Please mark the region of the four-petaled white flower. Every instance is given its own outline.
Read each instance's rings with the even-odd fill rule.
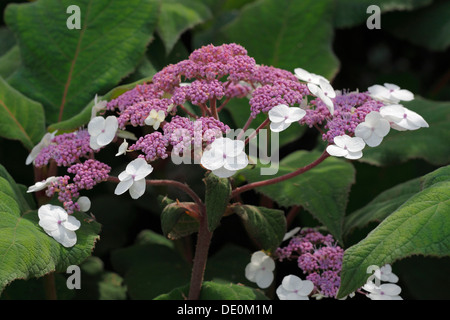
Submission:
[[[129,190],[130,195],[133,199],[137,199],[142,196],[145,192],[146,185],[145,178],[148,175],[153,171],[153,167],[143,158],[137,158],[129,163],[126,168],[126,170],[120,173],[118,177],[120,181],[116,188],[114,193],[117,195],[121,195],[122,194]]]
[[[150,126],[153,126],[153,129],[156,130],[158,129],[162,121],[163,122],[165,119],[165,112],[162,110],[157,111],[154,109],[153,108],[150,112],[149,116],[145,119],[144,123]]]
[[[401,287],[395,284],[390,283],[384,284],[379,285],[379,286],[374,283],[369,281],[361,288],[368,292],[366,296],[372,300],[403,300],[399,295],[401,292]]]
[[[329,82],[325,77],[309,72],[301,68],[295,68],[294,71],[296,77],[301,80],[307,82],[308,89],[313,95],[319,98],[324,102],[332,116],[334,113],[334,104],[331,99],[336,97],[336,93],[335,91]]]
[[[108,116],[106,119],[100,116],[98,116],[91,119],[88,125],[88,131],[90,135],[90,147],[94,150],[98,149],[109,144],[115,138],[118,127],[118,119],[114,116]]]
[[[273,272],[275,268],[275,263],[273,259],[262,251],[258,251],[253,253],[251,258],[251,262],[246,266],[245,271],[245,275],[248,280],[256,283],[259,287],[263,289],[269,287],[272,282],[274,278]]]
[[[235,172],[244,168],[248,165],[248,158],[244,150],[246,144],[241,140],[234,140],[221,137],[214,140],[204,151],[201,158],[201,165],[205,168],[212,171],[213,174],[221,178],[226,178],[232,176]]]
[[[77,203],[79,206],[81,212],[86,212],[90,209],[91,205],[91,203],[90,199],[86,196],[81,196],[77,201]]]
[[[344,157],[348,159],[357,159],[361,158],[363,154],[362,151],[365,146],[365,143],[363,139],[359,137],[351,137],[347,135],[341,136],[335,136],[334,141],[335,145],[330,145],[325,149],[330,155],[338,157]]]
[[[94,101],[94,104],[91,110],[91,119],[95,117],[96,117],[98,112],[103,110],[106,109],[107,103],[107,101],[103,100],[98,101],[97,98],[98,98],[96,93]]]
[[[294,275],[288,275],[283,278],[281,285],[277,288],[276,293],[280,300],[309,300],[308,295],[314,290],[314,285],[312,281],[308,280],[302,280],[298,277]]]
[[[375,278],[379,279],[381,281],[385,281],[393,283],[397,283],[399,279],[397,275],[392,272],[392,268],[390,264],[386,264],[380,268],[376,270],[375,270],[374,274]]]
[[[65,247],[71,247],[75,245],[77,241],[77,237],[75,231],[80,228],[81,224],[74,216],[68,215],[66,211],[61,207],[49,204],[47,204],[40,207],[38,211],[39,224],[44,230],[48,234]]]
[[[46,133],[42,138],[40,142],[34,147],[33,148],[30,153],[26,159],[26,165],[28,165],[32,163],[36,158],[42,149],[50,145],[51,141],[55,136],[57,132],[58,131],[55,131],[51,133]]]
[[[401,131],[410,130],[416,130],[422,127],[429,127],[428,123],[420,115],[415,112],[408,109],[401,105],[389,105],[380,108],[380,113],[382,117],[390,122],[390,126],[394,129]]]
[[[53,182],[58,180],[60,178],[58,177],[52,176],[50,177],[49,177],[45,180],[38,182],[28,188],[27,193],[35,192],[40,191],[46,188]]]
[[[120,146],[119,146],[117,154],[115,156],[125,155],[128,150],[128,147],[129,145],[125,138],[124,140]]]
[[[365,121],[359,124],[355,129],[355,136],[362,138],[367,145],[371,147],[374,147],[379,145],[384,137],[389,133],[390,129],[390,125],[389,121],[383,118],[379,112],[373,111],[365,116]]]
[[[414,94],[408,90],[404,89],[400,89],[400,87],[394,84],[386,83],[385,82],[384,86],[378,85],[374,85],[368,88],[369,93],[372,98],[382,101],[386,103],[390,103],[394,104],[400,101],[410,101],[414,99]]]
[[[270,127],[271,131],[276,132],[280,132],[288,128],[292,123],[300,120],[306,115],[306,111],[300,108],[294,107],[290,107],[284,104],[280,104],[272,108],[268,113],[269,118],[271,122]]]

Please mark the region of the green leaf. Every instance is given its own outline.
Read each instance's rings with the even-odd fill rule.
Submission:
[[[211,18],[211,13],[208,7],[203,3],[197,0],[163,0],[161,6],[161,10],[158,23],[157,30],[164,43],[166,49],[166,53],[170,53],[177,41],[184,32],[201,23],[202,23]]]
[[[42,103],[45,107],[47,122],[52,123],[68,119],[78,113],[98,93],[104,92],[117,85],[123,77],[132,72],[144,54],[147,44],[151,41],[157,18],[159,4],[157,0],[103,1],[83,0],[77,1],[81,17],[81,29],[68,29],[65,22],[71,15],[66,13],[67,8],[74,3],[69,0],[56,1],[42,0],[26,4],[10,4],[5,11],[5,20],[8,26],[15,34],[18,40],[22,57],[22,65],[10,80],[11,84],[29,97]]]
[[[90,121],[91,117],[91,110],[95,103],[95,96],[79,113],[72,117],[66,120],[52,124],[47,128],[51,133],[55,130],[64,131],[69,131],[74,130],[85,125]],[[144,78],[132,83],[119,86],[111,90],[103,96],[98,96],[97,99],[99,101],[103,100],[108,101],[112,100],[116,98],[125,92],[133,89],[136,85],[144,83],[151,80],[151,77],[147,78]]]
[[[335,26],[338,28],[343,28],[352,27],[365,22],[373,12],[367,13],[367,8],[371,5],[377,5],[382,13],[392,11],[412,10],[429,4],[433,1],[431,0],[355,0],[336,0],[335,17]],[[384,16],[381,22],[384,30]]]
[[[31,149],[37,144],[45,133],[45,126],[44,111],[42,105],[26,97],[6,83],[7,82],[0,77],[0,136],[9,139],[19,140],[26,148]]]
[[[440,168],[422,177],[411,180],[400,184],[381,193],[365,206],[357,210],[346,217],[345,224],[345,232],[348,233],[354,228],[361,228],[368,224],[369,222],[376,221],[380,222],[388,216],[414,195],[433,184],[446,179],[450,179],[450,166],[445,166],[447,167]]]
[[[268,300],[268,298],[259,290],[240,285],[232,284],[224,284],[207,281],[203,283],[199,299],[202,300]],[[177,288],[166,294],[162,294],[153,300],[183,300],[187,297],[189,289],[189,285]]]
[[[275,184],[254,189],[277,202],[281,206],[285,207],[296,206],[302,206],[307,210],[326,227],[334,237],[340,241],[342,240],[342,229],[350,186],[354,183],[355,170],[350,163],[334,157],[330,157],[313,169],[295,177]],[[321,155],[317,152],[298,151],[289,155],[280,162],[278,172],[272,176],[261,175],[260,170],[262,166],[258,164],[252,169],[242,170],[240,173],[246,177],[249,182],[261,181],[281,176],[290,173],[295,170],[311,163]]]
[[[0,227],[1,231],[0,236],[0,292],[8,284],[14,280],[42,276],[53,271],[60,272],[65,272],[68,266],[79,264],[91,254],[98,237],[100,226],[97,222],[85,222],[86,215],[79,213],[72,214],[82,223],[80,229],[76,231],[77,237],[77,244],[70,248],[65,248],[45,233],[43,229],[38,225],[39,220],[37,210],[23,210],[29,205],[23,203],[21,198],[17,193],[18,186],[8,178],[4,178],[4,170],[1,166],[3,174],[0,178]]]
[[[398,37],[409,41],[414,44],[426,47],[431,50],[440,51],[444,51],[450,44],[450,21],[448,18],[450,15],[450,2],[446,1],[440,1],[420,10],[409,13],[404,12],[400,12],[394,15],[387,16],[383,21],[383,28]]]
[[[189,282],[190,277],[191,267],[178,253],[164,245],[144,245],[140,244],[117,250],[112,253],[112,261],[114,269],[123,276],[130,298],[135,299],[152,299],[161,294],[168,292],[174,288],[181,286]]]
[[[246,48],[250,56],[254,57],[257,63],[279,67],[293,72],[296,67],[300,67],[314,73],[320,74],[331,79],[337,72],[339,64],[337,59],[332,50],[333,33],[332,20],[334,1],[328,0],[323,1],[305,0],[301,1],[293,0],[280,1],[274,0],[260,0],[243,7],[239,16],[229,24],[222,29],[224,39],[218,38],[223,42],[237,42]]]
[[[161,224],[162,230],[165,236],[172,240],[178,239],[191,234],[197,232],[199,227],[199,221],[187,213],[190,212],[198,213],[198,208],[196,204],[192,202],[174,202],[167,205],[163,210],[161,214]]]
[[[363,150],[364,155],[359,161],[381,166],[404,162],[408,160],[418,158],[423,159],[432,164],[438,166],[448,164],[450,160],[450,130],[448,130],[450,123],[450,102],[440,102],[428,100],[417,96],[413,101],[402,103],[405,107],[420,114],[429,124],[429,128],[423,128],[413,131],[397,131],[392,129],[379,146],[372,148],[367,147]]]
[[[0,57],[0,76],[6,79],[14,73],[19,67],[21,63],[20,52],[19,46],[15,44],[10,50]]]
[[[264,207],[260,207],[249,205],[235,205],[232,209],[242,220],[245,228],[250,236],[261,249],[270,251],[279,246],[286,232],[286,221],[283,210],[269,209]]]
[[[337,297],[342,297],[354,291],[363,285],[369,276],[366,272],[368,267],[372,265],[381,267],[386,264],[391,264],[400,259],[414,255],[438,256],[450,256],[450,179],[445,181],[437,182],[413,196],[382,222],[364,239],[345,251],[341,275],[341,286]]]
[[[229,179],[225,178],[219,178],[213,174],[209,174],[204,180],[206,185],[205,198],[206,213],[207,213],[208,228],[211,232],[216,229],[219,224],[221,219],[224,214],[229,203],[231,192],[231,185]]]

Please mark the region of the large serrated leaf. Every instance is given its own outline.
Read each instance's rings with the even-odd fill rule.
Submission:
[[[118,84],[122,78],[132,72],[144,54],[146,47],[152,38],[159,11],[159,2],[155,0],[104,1],[82,0],[75,2],[80,10],[80,29],[69,29],[66,23],[71,14],[66,13],[67,8],[75,3],[69,0],[56,1],[50,0],[43,0],[25,4],[10,4],[5,11],[5,22],[17,37],[22,58],[22,64],[8,82],[28,96],[44,105],[48,124],[65,120],[77,114],[96,94],[100,94]]]
[[[0,182],[0,227],[1,231],[0,236],[0,292],[8,284],[17,279],[25,279],[33,277],[39,277],[54,271],[65,272],[68,266],[79,264],[91,254],[98,237],[100,226],[97,222],[88,222],[86,214],[74,213],[74,215],[81,223],[80,229],[76,231],[77,237],[77,244],[70,248],[65,248],[45,233],[43,229],[38,225],[39,219],[36,210],[32,210],[18,192],[19,188],[13,181],[11,177],[7,177],[4,168],[0,166],[1,171]]]
[[[341,286],[337,297],[342,297],[356,290],[364,284],[368,277],[367,268],[372,265],[381,267],[386,264],[391,264],[397,260],[413,255],[450,256],[450,180],[435,183],[413,196],[382,222],[364,239],[345,251],[341,275]]]
[[[45,133],[45,124],[44,111],[41,104],[26,97],[6,83],[4,79],[0,77],[0,136],[9,139],[19,140],[26,148],[31,149],[42,137]]]

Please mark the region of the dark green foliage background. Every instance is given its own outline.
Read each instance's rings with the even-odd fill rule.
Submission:
[[[98,95],[106,95],[114,88],[151,76],[166,65],[187,58],[190,52],[209,43],[237,42],[245,46],[258,63],[269,64],[292,71],[297,67],[323,74],[332,80],[333,88],[365,91],[370,85],[390,82],[410,90],[423,99],[443,102],[450,101],[450,18],[449,1],[441,0],[403,1],[399,0],[371,1],[347,0],[300,1],[290,0],[205,0],[201,1],[161,0],[159,4],[161,15],[144,53],[134,58],[133,71],[127,72],[114,83],[100,85]],[[170,243],[156,236],[162,234],[160,215],[162,210],[161,202],[156,195],[160,193],[185,201],[182,195],[162,189],[148,191],[145,197],[133,202],[127,197],[113,197],[113,186],[103,185],[88,193],[93,203],[92,211],[101,225],[100,240],[96,245],[92,255],[82,267],[83,277],[89,284],[82,290],[73,293],[64,288],[65,274],[57,274],[58,297],[62,299],[144,299],[157,297],[158,291],[147,292],[139,287],[148,270],[165,268],[172,262],[179,272],[173,280],[173,289],[188,282],[190,270],[187,261],[191,260],[195,241],[195,234]],[[439,109],[447,124],[436,139],[443,145],[431,145],[440,151],[438,161],[433,154],[411,155],[404,159],[392,158],[384,162],[373,156],[352,163],[356,171],[355,182],[351,187],[346,213],[349,214],[363,207],[385,190],[412,179],[418,178],[450,163],[450,156],[448,148],[449,103]],[[258,249],[247,235],[244,227],[236,214],[223,219],[215,231],[211,249],[211,270],[207,269],[205,280],[221,281],[232,275],[237,277],[232,281],[250,285],[242,275],[250,253]],[[449,299],[450,279],[448,273],[450,258],[436,258],[415,256],[401,260],[394,265],[394,272],[400,276],[404,299]],[[19,141],[0,138],[0,162],[19,184],[28,186],[34,183],[33,168],[24,164],[29,151]],[[20,57],[16,51],[11,51],[18,41],[1,16],[0,23],[0,75],[13,85],[22,84],[14,71],[21,66]],[[0,299],[42,299],[42,279],[15,280],[6,289]],[[160,171],[155,170],[155,178],[167,176],[180,181],[199,181],[191,187],[204,195],[202,171],[188,170],[184,167],[164,163]],[[312,150],[319,144],[316,131],[307,129],[302,136],[290,135],[280,152],[283,157],[297,150]],[[368,15],[365,11],[368,5],[378,3],[383,11],[380,30],[369,30],[365,23]],[[343,246],[347,248],[363,239],[379,222],[372,222],[343,236]],[[258,194],[252,192],[244,195],[247,204],[280,209],[277,204]],[[292,224],[303,226],[318,226],[319,222],[306,211],[301,211]],[[114,158],[113,149],[100,154],[100,160],[105,159],[118,170],[125,164]],[[126,257],[130,261],[140,254],[145,255],[139,268],[124,263],[122,257]],[[83,99],[71,114],[78,114],[92,101]],[[281,265],[277,275],[279,280],[293,268],[289,265]],[[151,256],[167,254],[167,261],[155,262]],[[228,261],[230,274],[224,274],[220,261]],[[6,5],[22,1],[1,1],[0,11],[5,13]],[[236,113],[230,112],[230,122],[243,122]],[[47,125],[54,125],[57,120],[47,118]],[[47,102],[44,98],[41,102],[48,113]],[[145,280],[150,282],[160,275],[156,274]],[[133,275],[126,272],[134,267]],[[39,100],[39,94],[31,98]],[[182,257],[174,252],[183,252]]]

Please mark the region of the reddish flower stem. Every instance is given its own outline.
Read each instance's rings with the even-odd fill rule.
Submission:
[[[318,159],[311,163],[305,166],[287,174],[271,179],[256,182],[245,185],[237,188],[232,191],[231,198],[232,198],[244,192],[255,188],[260,187],[266,186],[284,181],[299,175],[313,168],[322,162],[328,157],[330,156],[325,150]]]

